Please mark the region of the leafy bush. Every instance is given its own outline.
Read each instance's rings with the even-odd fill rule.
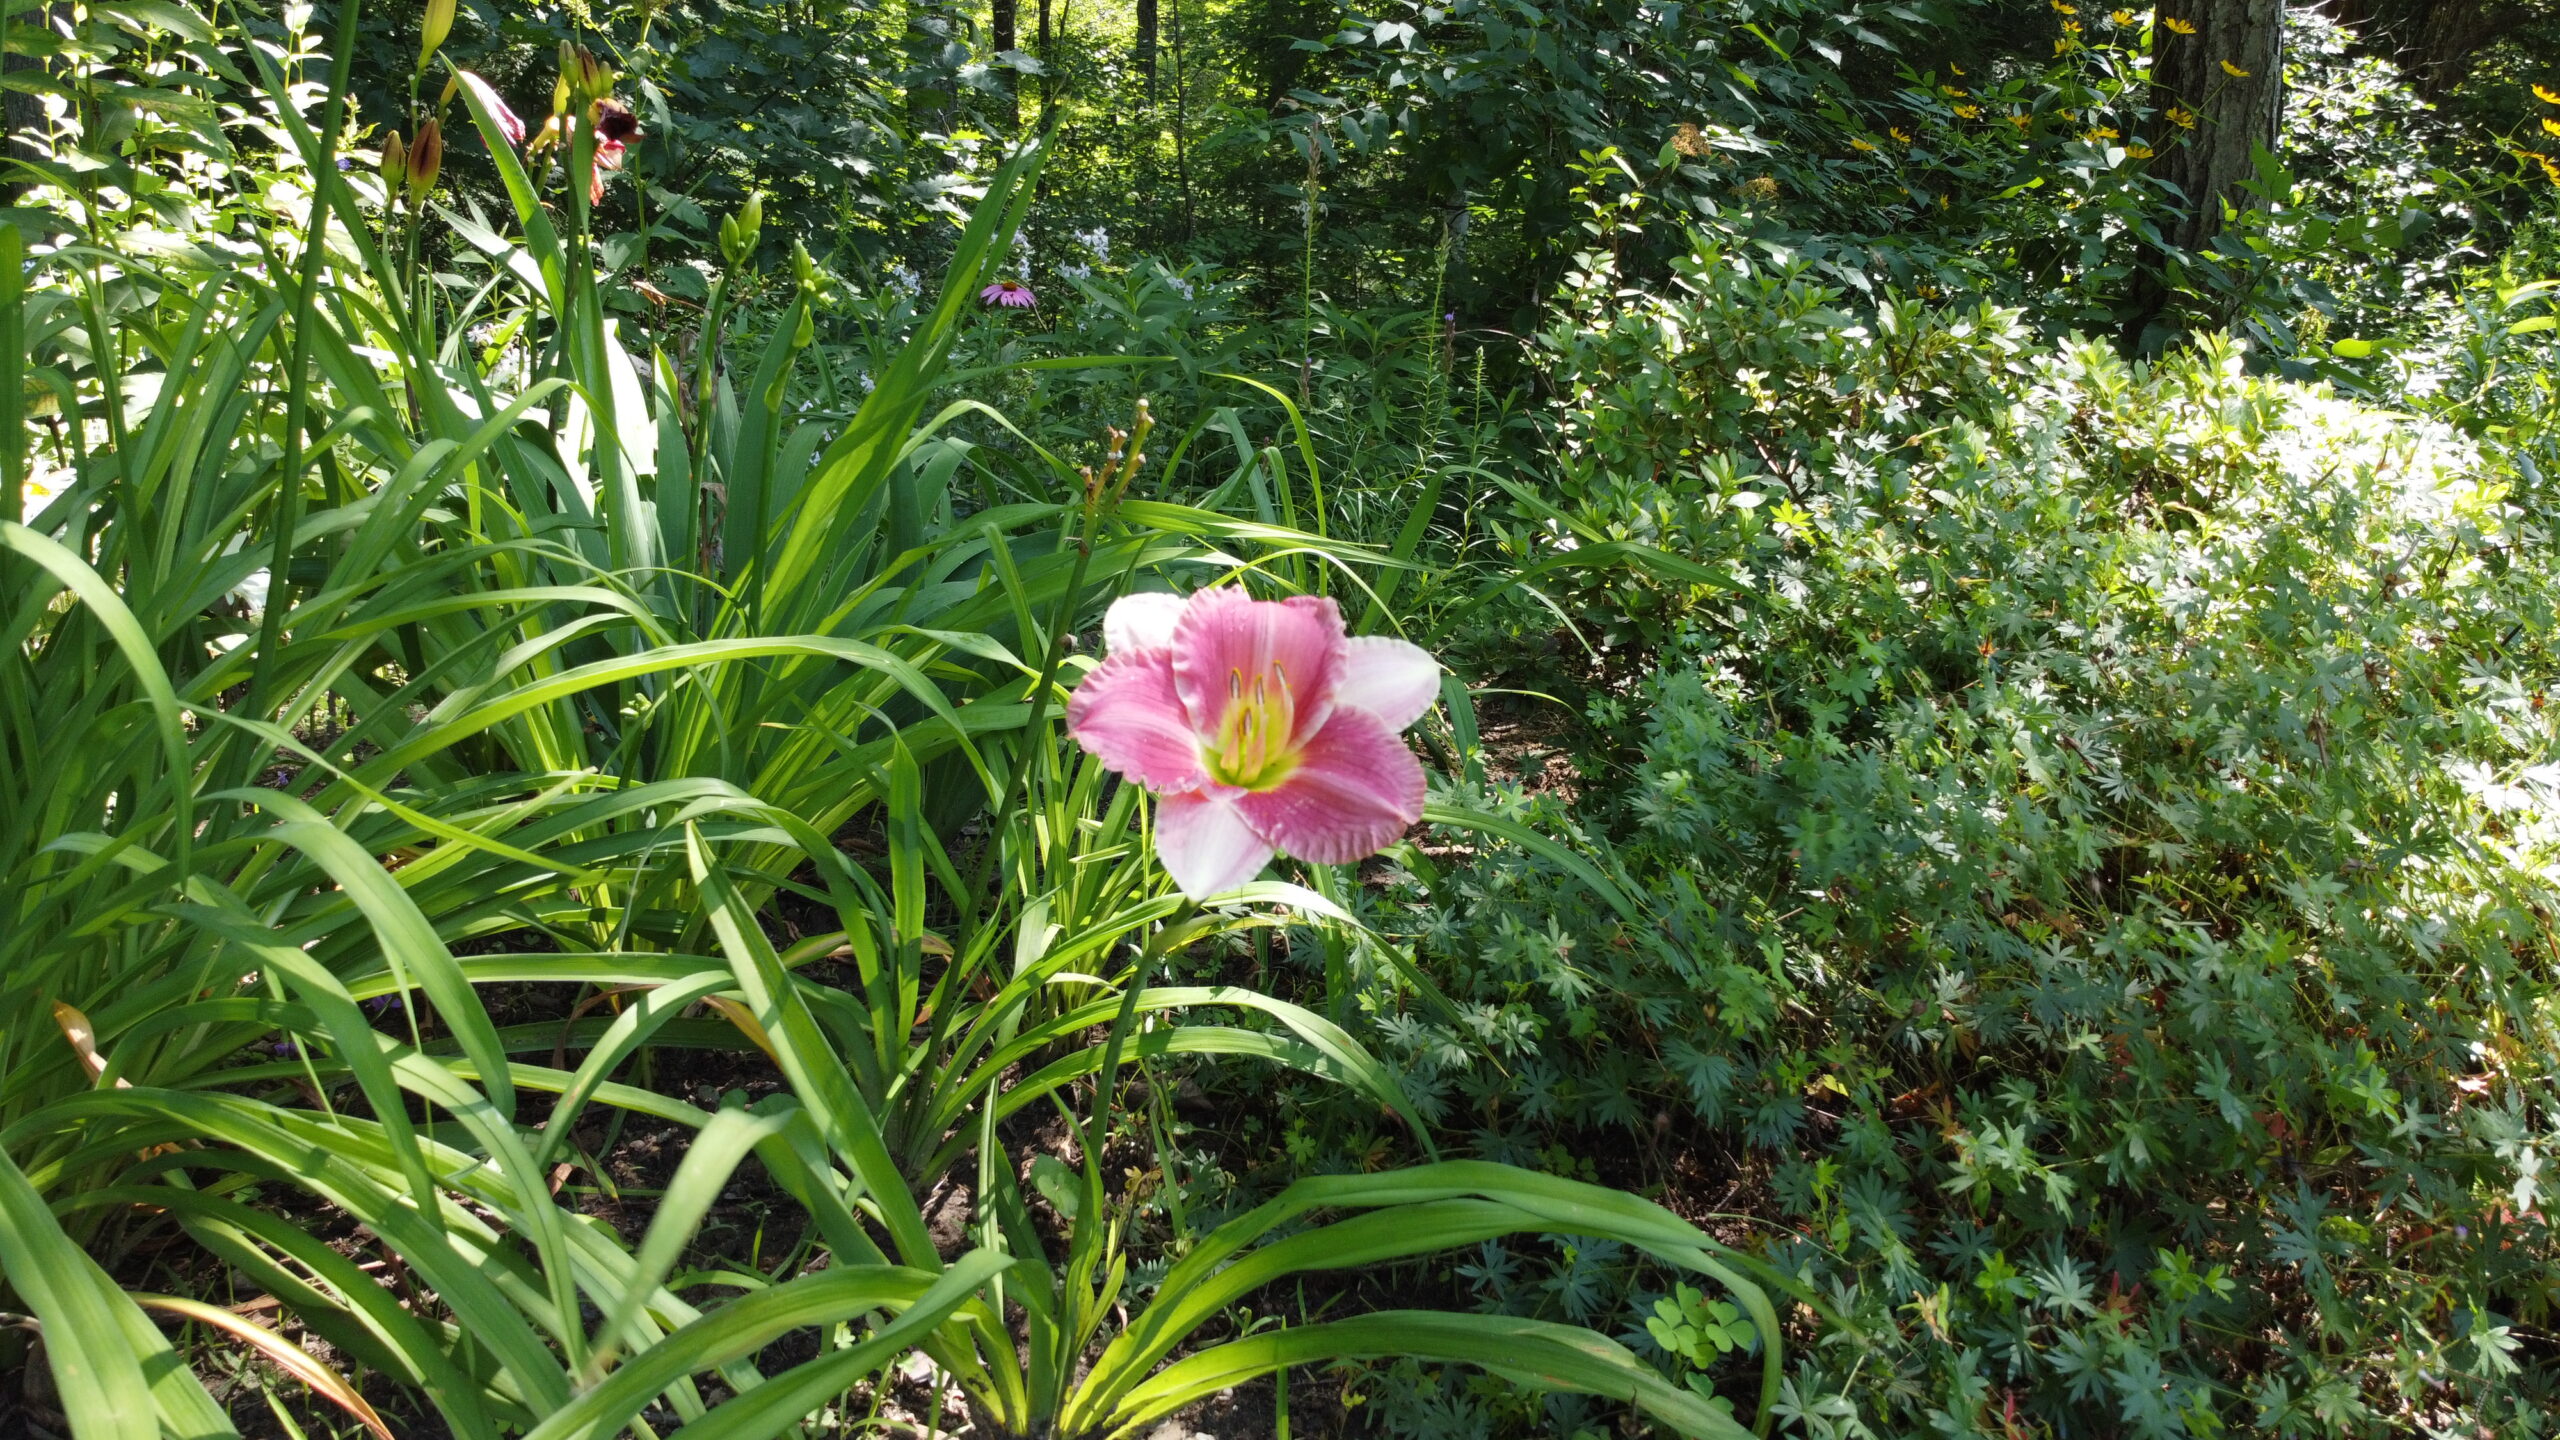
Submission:
[[[1860,324],[1799,276],[1705,250],[1682,272],[1690,290],[1550,343],[1600,377],[1568,419],[1566,541],[1671,544],[1711,573],[1618,571],[1564,609],[1624,648],[1593,679],[1577,812],[1646,913],[1632,925],[1536,857],[1451,873],[1418,858],[1403,899],[1425,968],[1463,1007],[1456,1024],[1404,1015],[1379,1029],[1425,1106],[1478,1129],[1482,1153],[1524,1160],[1554,1137],[1601,1131],[1732,1167],[1798,1230],[1787,1263],[1829,1289],[1850,1323],[1796,1373],[1792,1403],[1814,1435],[2088,1425],[2131,1433],[2394,1433],[2421,1412],[2529,1433],[2549,1402],[2526,1338],[2550,1305],[2544,1170],[2554,1134],[2548,959],[2553,569],[2546,528],[2511,501],[2512,471],[2446,429],[2249,374],[2231,345],[2131,365],[2098,346],[2040,347],[2005,314],[1894,306]],[[1514,796],[1509,812],[1545,829],[1567,822],[1554,800]]]

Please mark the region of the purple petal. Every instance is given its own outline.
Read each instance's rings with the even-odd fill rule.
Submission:
[[[1360,709],[1380,720],[1391,732],[1402,732],[1428,711],[1439,695],[1441,668],[1435,659],[1420,647],[1399,639],[1379,637],[1350,638],[1334,693],[1335,705]]]
[[[1134,650],[1111,655],[1079,684],[1068,702],[1068,730],[1078,742],[1114,770],[1158,793],[1194,790],[1206,782],[1198,741],[1175,691],[1170,651]]]
[[[1259,835],[1297,858],[1324,864],[1349,863],[1373,854],[1395,841],[1420,817],[1426,790],[1420,762],[1392,730],[1366,710],[1339,708],[1305,746],[1286,780],[1269,790],[1242,795],[1234,803]]]
[[[1140,650],[1167,650],[1172,647],[1176,626],[1187,604],[1184,597],[1162,592],[1141,592],[1126,596],[1112,604],[1104,619],[1104,636],[1108,652],[1115,655]]]
[[[1208,791],[1166,796],[1157,807],[1156,851],[1160,863],[1185,896],[1197,901],[1234,889],[1253,879],[1271,859],[1274,847],[1254,831],[1229,797]]]
[[[1240,589],[1222,588],[1195,593],[1177,624],[1173,649],[1175,686],[1199,736],[1220,736],[1233,706],[1260,700],[1286,718],[1285,733],[1269,737],[1274,746],[1293,749],[1322,727],[1332,708],[1332,694],[1344,651],[1344,627],[1336,604],[1330,598],[1296,597],[1276,602],[1254,601]]]

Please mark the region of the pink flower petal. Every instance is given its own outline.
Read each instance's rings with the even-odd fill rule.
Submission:
[[[1364,709],[1338,708],[1298,755],[1296,766],[1284,781],[1268,791],[1240,795],[1234,803],[1258,834],[1296,858],[1323,864],[1350,863],[1393,844],[1421,815],[1426,785],[1419,761],[1397,735]]]
[[[1104,618],[1104,636],[1108,653],[1116,655],[1136,650],[1162,650],[1171,648],[1176,626],[1187,604],[1184,597],[1162,592],[1139,592],[1124,597],[1111,605]]]
[[[1175,691],[1170,655],[1163,651],[1129,651],[1112,655],[1085,677],[1070,698],[1067,715],[1069,734],[1110,768],[1158,793],[1193,790],[1206,783],[1198,742]]]
[[[1274,849],[1248,824],[1231,799],[1210,791],[1165,796],[1157,806],[1156,848],[1158,860],[1183,894],[1196,901],[1237,888],[1255,877],[1270,860]]]
[[[1334,693],[1335,705],[1365,710],[1393,732],[1402,732],[1428,711],[1439,695],[1441,667],[1427,651],[1404,640],[1381,637],[1357,637],[1350,639]]]
[[[1260,697],[1287,721],[1287,734],[1268,737],[1275,748],[1293,749],[1322,727],[1332,708],[1332,694],[1344,651],[1344,627],[1336,604],[1330,598],[1294,597],[1278,602],[1255,601],[1235,587],[1195,592],[1177,624],[1174,640],[1175,686],[1198,734],[1211,740],[1220,735],[1233,705]]]

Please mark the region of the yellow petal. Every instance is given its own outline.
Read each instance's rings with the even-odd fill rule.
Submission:
[[[2196,28],[2192,23],[2173,17],[2164,17],[2161,23],[2174,33],[2185,36],[2193,36],[2196,32]]]
[[[2217,62],[2226,74],[2235,78],[2246,78],[2252,73],[2248,70],[2238,67],[2226,59]]]
[[[2537,84],[2532,87],[2535,97],[2549,104],[2560,105],[2560,93],[2548,87]]]

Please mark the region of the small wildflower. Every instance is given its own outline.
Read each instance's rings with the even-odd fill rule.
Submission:
[[[1942,94],[1950,98],[1965,98],[1969,93],[1962,88],[1943,85],[1939,87]]]
[[[1979,106],[1970,104],[1959,104],[1953,108],[1956,115],[1967,120],[1979,118],[1981,111]]]
[[[2108,140],[2119,138],[2119,132],[2113,128],[2100,126],[2083,133],[2083,138],[2093,142]]]
[[[2136,17],[2130,9],[2119,9],[2112,12],[2109,17],[2111,23],[2120,27],[2130,26],[2135,23]]]
[[[2532,88],[2534,95],[2545,103],[2555,105],[2560,105],[2560,92],[2536,83]]]
[[[2182,128],[2193,129],[2197,123],[2197,117],[2195,113],[2184,108],[2172,106],[2166,113],[2168,119]]]
[[[1687,157],[1695,158],[1706,153],[1709,148],[1703,129],[1694,122],[1685,122],[1675,128],[1670,143],[1677,153]]]
[[[893,262],[884,267],[882,273],[885,286],[889,289],[912,297],[920,294],[922,282],[917,272],[903,263]]]
[[[1752,199],[1767,201],[1776,199],[1779,194],[1779,185],[1773,177],[1761,176],[1749,179],[1742,187],[1745,194]]]
[[[2152,158],[2155,153],[2151,148],[2138,142],[2128,144],[2125,148],[2127,156],[2137,159],[2145,159]]]
[[[1027,285],[1009,279],[995,282],[981,291],[979,297],[982,303],[991,306],[1007,308],[1030,308],[1036,305],[1036,297]]]
[[[2217,61],[2221,69],[2229,76],[2233,78],[2248,78],[2252,72],[2237,66],[2225,58]]]
[[[2160,24],[2177,35],[2188,36],[2196,35],[2196,27],[2190,22],[2174,17],[2163,17]]]
[[[1854,149],[1864,152],[1874,152],[1877,148],[1874,144],[1862,138],[1852,138],[1850,144]]]
[[[2545,117],[2540,122],[2541,126],[2548,132],[2560,136],[2560,122],[2555,122],[2552,118]]]
[[[2079,13],[2076,7],[2063,3],[2062,0],[2049,0],[2052,9],[2058,13],[2067,16],[2073,16]]]
[[[1899,127],[1889,127],[1889,134],[1897,141],[1904,144],[1912,143],[1913,137],[1911,133]]]
[[[2011,114],[2005,118],[2016,128],[2022,132],[2029,130],[2032,125],[2032,116],[2020,114]]]

